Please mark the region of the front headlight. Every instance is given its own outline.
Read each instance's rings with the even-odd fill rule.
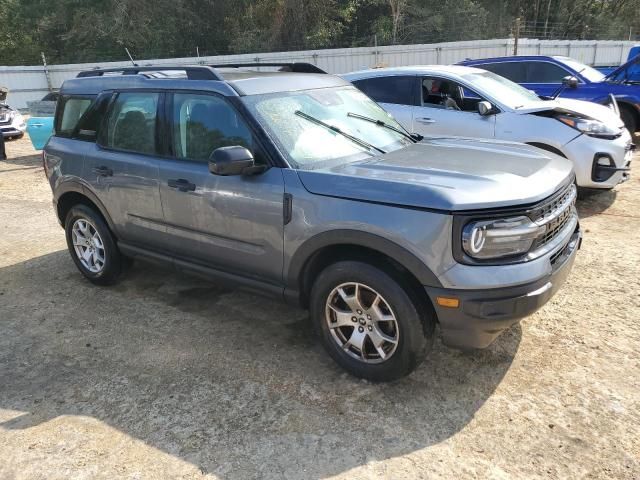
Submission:
[[[545,231],[545,227],[537,225],[525,216],[492,220],[484,220],[471,222],[462,229],[462,246],[465,253],[475,259],[492,259],[524,254],[528,252],[536,238]]]
[[[597,120],[582,119],[580,118],[563,115],[558,115],[556,119],[567,125],[588,135],[596,137],[614,137],[620,135],[620,130],[605,124]]]

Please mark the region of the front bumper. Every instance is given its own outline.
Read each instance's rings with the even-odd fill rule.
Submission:
[[[625,130],[617,139],[602,139],[591,137],[587,135],[580,135],[563,147],[563,151],[574,163],[577,185],[581,187],[591,188],[610,189],[627,180],[630,175],[630,165],[634,148],[630,134]],[[597,162],[601,159],[602,166]]]
[[[0,126],[0,130],[4,138],[12,137],[17,136],[23,135],[26,129],[26,124],[17,127],[13,125],[8,125]]]
[[[484,348],[491,344],[500,334],[523,318],[533,313],[544,305],[564,283],[571,269],[582,240],[581,230],[577,229],[564,248],[551,257],[552,270],[550,274],[532,283],[510,287],[479,290],[468,290],[425,287],[435,309],[441,327],[443,343],[449,346],[462,349]],[[460,303],[457,308],[446,307],[438,305],[437,297],[458,298]]]

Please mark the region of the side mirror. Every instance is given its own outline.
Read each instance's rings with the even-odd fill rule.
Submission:
[[[487,116],[492,114],[496,112],[495,111],[494,107],[490,102],[486,101],[481,101],[477,104],[478,112],[481,116]]]
[[[219,148],[213,151],[209,160],[209,171],[213,174],[222,176],[241,175],[251,173],[255,173],[255,163],[252,153],[244,147],[240,146],[229,146]]]
[[[578,80],[576,77],[572,76],[565,76],[562,81],[563,85],[564,85],[570,88],[577,88],[578,86]]]

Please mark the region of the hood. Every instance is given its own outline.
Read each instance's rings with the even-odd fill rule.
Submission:
[[[443,138],[431,138],[399,150],[370,159],[312,171],[299,170],[298,174],[305,188],[314,194],[428,209],[450,211],[508,207],[534,203],[548,197],[569,181],[573,174],[571,162],[553,154],[520,143],[488,141],[455,137]]]
[[[597,120],[608,125],[612,125],[621,129],[624,125],[619,116],[609,107],[597,103],[560,97],[553,100],[533,102],[513,111],[519,114],[528,114],[546,111],[555,111],[559,113],[568,113],[582,117]]]
[[[634,63],[640,61],[640,54],[635,56],[628,61],[612,71],[606,75],[605,79],[604,80],[606,81],[614,79],[629,66]]]

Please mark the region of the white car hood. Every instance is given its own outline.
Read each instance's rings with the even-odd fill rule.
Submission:
[[[598,120],[607,125],[611,125],[617,128],[623,128],[623,121],[615,113],[612,109],[603,105],[591,102],[562,98],[558,98],[553,100],[534,102],[529,103],[513,111],[519,114],[527,114],[549,110],[555,110],[559,112],[568,112],[592,119]]]

